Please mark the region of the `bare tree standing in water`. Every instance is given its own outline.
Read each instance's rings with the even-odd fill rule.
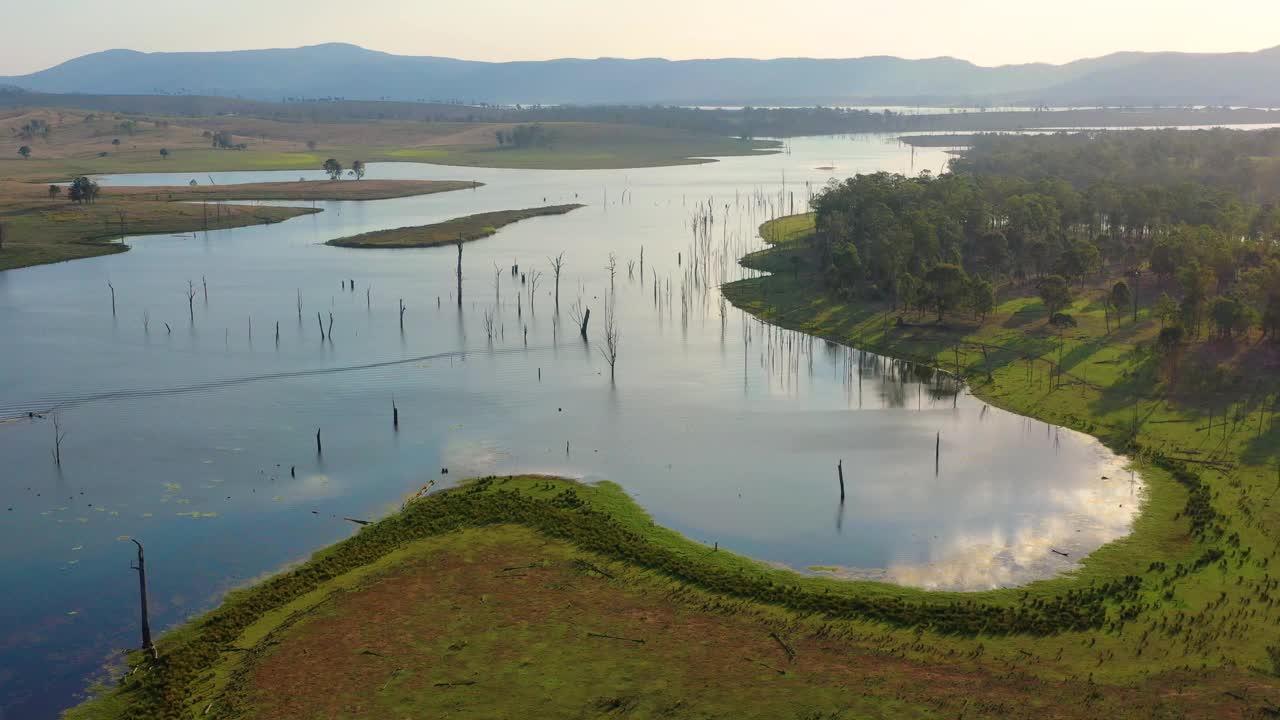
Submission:
[[[554,295],[555,301],[554,301],[557,314],[559,307],[559,291],[561,274],[563,266],[563,261],[565,253],[563,252],[553,258],[549,258],[553,270],[555,290]]]

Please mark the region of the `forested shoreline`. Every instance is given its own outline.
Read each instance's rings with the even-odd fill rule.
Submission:
[[[815,198],[815,250],[826,288],[837,295],[888,301],[896,307],[934,312],[938,320],[963,311],[982,318],[994,307],[999,289],[1035,287],[1055,323],[1071,324],[1071,317],[1057,312],[1071,303],[1073,288],[1107,279],[1109,322],[1124,322],[1140,288],[1159,293],[1154,310],[1166,329],[1161,342],[1172,344],[1209,333],[1225,339],[1259,331],[1263,337],[1280,338],[1280,209],[1273,200],[1280,153],[1280,131],[1212,131],[1141,131],[1032,137],[985,136],[940,176],[861,175],[833,185]]]

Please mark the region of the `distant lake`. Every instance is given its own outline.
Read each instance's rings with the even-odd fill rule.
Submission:
[[[618,482],[661,522],[697,540],[802,571],[814,565],[926,588],[979,589],[1015,585],[1070,569],[1083,554],[1127,533],[1140,502],[1141,486],[1115,455],[1087,436],[987,407],[941,374],[769,327],[720,302],[718,285],[750,274],[736,260],[762,245],[755,229],[771,216],[804,209],[807,198],[831,179],[869,171],[941,172],[948,156],[938,149],[909,149],[890,137],[791,138],[788,152],[684,167],[598,171],[523,171],[398,164],[370,164],[370,178],[459,179],[486,183],[476,190],[383,201],[317,203],[325,212],[271,225],[175,236],[129,237],[129,253],[0,273],[0,512],[5,591],[0,603],[0,718],[50,718],[69,704],[114,651],[138,644],[132,536],[146,543],[154,627],[170,627],[216,604],[222,594],[356,532],[343,517],[378,518],[432,479],[441,487],[474,475],[539,472]],[[463,305],[455,305],[456,249],[366,250],[324,246],[327,239],[378,229],[423,224],[478,212],[574,202],[587,206],[566,215],[527,220],[465,247]],[[102,186],[229,183],[321,178],[316,171],[117,176],[101,178]],[[610,253],[616,254],[613,305],[621,337],[615,384],[598,349],[608,291]],[[592,309],[590,344],[584,344],[568,315],[576,302]],[[563,252],[559,316],[548,258]],[[54,411],[65,433],[60,469],[52,461]],[[839,506],[835,464],[843,462],[849,498]],[[714,217],[700,241],[692,228],[699,213]],[[331,341],[321,342],[316,315],[333,324]],[[934,443],[941,433],[941,470],[934,475]],[[188,315],[188,281],[195,289],[193,322]],[[494,316],[495,337],[486,336],[485,312]],[[118,312],[113,316],[107,282],[115,286]],[[392,430],[392,401],[400,410],[399,432]]]

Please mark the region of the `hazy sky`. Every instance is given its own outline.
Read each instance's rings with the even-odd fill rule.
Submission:
[[[340,41],[400,54],[433,55],[485,60],[540,59],[556,57],[849,57],[887,53],[912,58],[952,55],[984,65],[1037,61],[1060,62],[1124,50],[1247,51],[1280,45],[1280,0],[1072,0],[1063,3],[1040,0],[803,0],[796,2],[749,0],[217,0],[213,2],[188,0],[59,0],[53,3],[5,1],[3,43],[0,47],[0,74],[22,74],[86,53],[119,47],[148,51],[211,50],[281,47]]]

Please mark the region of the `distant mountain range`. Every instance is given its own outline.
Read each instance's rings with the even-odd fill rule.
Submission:
[[[214,95],[264,100],[334,98],[513,104],[700,104],[704,105],[852,103],[1012,103],[1053,106],[1187,104],[1280,106],[1280,47],[1249,53],[1121,53],[1059,65],[1031,64],[984,67],[950,57],[914,60],[883,56],[848,59],[719,59],[672,61],[660,59],[578,59],[493,63],[424,56],[399,56],[338,43],[297,48],[216,52],[143,53],[124,49],[89,54],[29,75],[0,78],[0,83],[50,93],[154,94]]]

